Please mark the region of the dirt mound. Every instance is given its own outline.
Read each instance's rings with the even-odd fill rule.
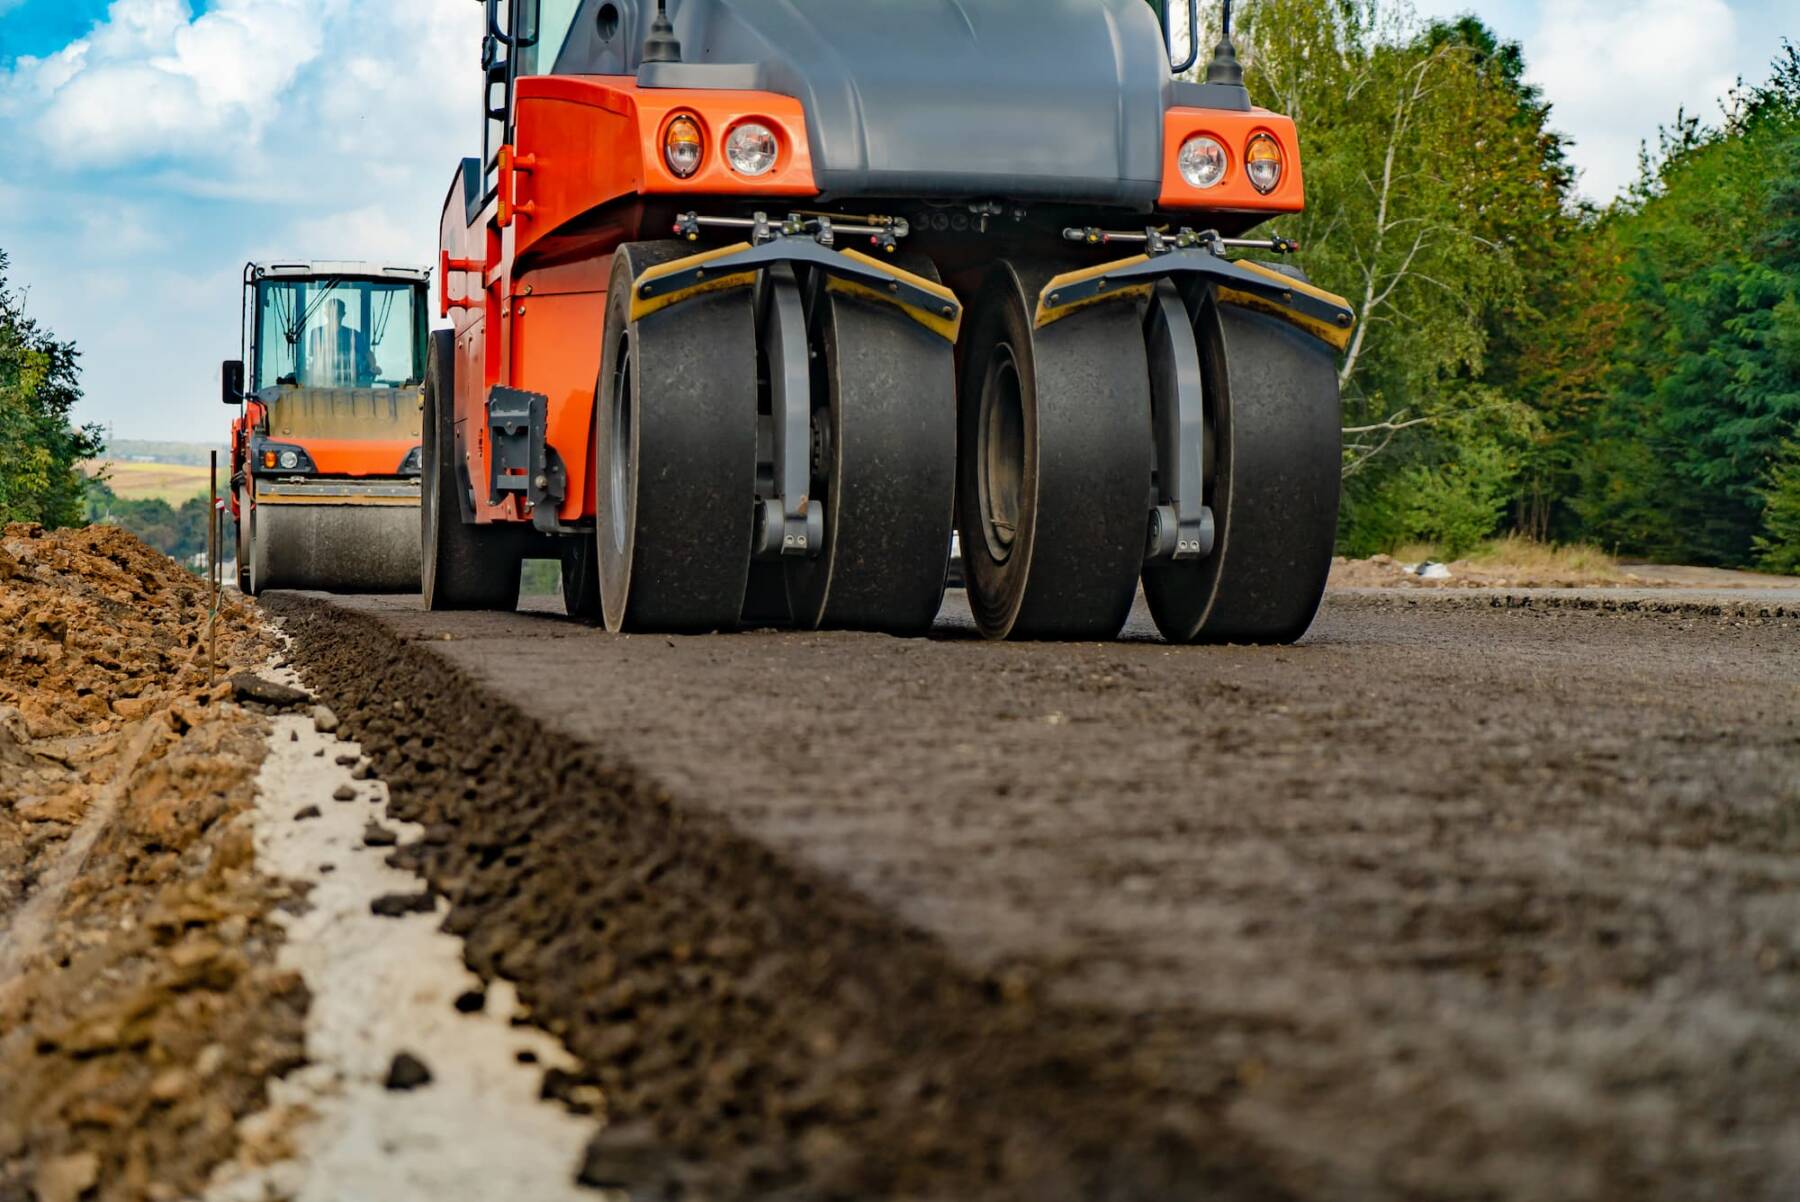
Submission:
[[[108,733],[120,718],[141,718],[151,705],[146,696],[160,690],[195,649],[204,626],[208,597],[204,582],[119,527],[104,525],[57,531],[13,523],[0,535],[0,705],[15,707],[33,739]],[[232,605],[224,616],[227,628],[241,631],[248,614],[241,605]]]
[[[288,890],[256,874],[246,810],[265,745],[262,719],[234,702],[227,672],[265,662],[273,646],[253,606],[228,599],[217,623],[217,686],[205,679],[208,591],[202,581],[115,526],[62,531],[12,524],[0,536],[0,1083],[0,1199],[171,1199],[197,1196],[211,1166],[233,1152],[240,1121],[263,1107],[265,1077],[300,1061],[305,990],[272,967],[279,935],[266,916]]]
[[[0,778],[0,917],[5,915],[34,856],[45,841],[56,842],[85,815],[96,789],[106,783],[124,728],[157,710],[184,686],[202,682],[209,599],[206,583],[119,527],[105,525],[49,532],[35,525],[11,524],[0,535],[0,763],[8,769]],[[268,648],[260,620],[249,606],[228,596],[218,617],[217,650],[220,658],[260,663]]]

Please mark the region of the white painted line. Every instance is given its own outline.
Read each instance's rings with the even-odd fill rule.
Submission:
[[[369,902],[384,894],[420,892],[422,880],[384,864],[391,848],[363,846],[364,826],[375,818],[406,841],[420,830],[385,818],[386,788],[378,781],[355,781],[336,756],[361,752],[356,744],[319,734],[310,717],[277,716],[269,752],[257,781],[256,845],[259,868],[271,875],[312,882],[310,910],[284,919],[288,935],[279,963],[301,973],[312,995],[305,1036],[310,1065],[271,1085],[271,1109],[243,1124],[248,1158],[284,1125],[295,1156],[270,1166],[236,1163],[217,1172],[207,1202],[346,1202],[493,1202],[497,1199],[595,1202],[598,1195],[573,1183],[594,1124],[538,1097],[543,1070],[575,1063],[559,1042],[535,1028],[509,1026],[517,998],[504,982],[488,990],[485,1011],[464,1015],[453,1007],[457,996],[482,986],[463,963],[461,940],[439,931],[443,912],[387,918],[372,915]],[[404,1050],[424,1061],[434,1079],[411,1092],[383,1087],[392,1058]],[[332,793],[347,784],[356,790],[356,801],[335,801]],[[319,808],[318,818],[294,819],[307,805]],[[535,1064],[520,1063],[521,1051],[536,1056]]]

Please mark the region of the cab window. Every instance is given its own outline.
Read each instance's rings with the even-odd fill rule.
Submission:
[[[416,289],[413,285],[331,277],[263,281],[258,287],[258,321],[254,378],[256,390],[283,385],[319,388],[377,388],[416,385],[422,378],[423,313],[415,304]]]
[[[518,11],[517,44],[518,73],[522,75],[544,75],[552,73],[581,6],[581,0],[515,0]]]

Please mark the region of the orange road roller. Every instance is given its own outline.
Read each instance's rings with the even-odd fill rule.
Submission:
[[[272,588],[311,589],[349,593],[416,592],[420,585],[420,427],[429,305],[429,270],[359,262],[249,263],[243,275],[242,358],[223,364],[223,402],[240,410],[232,426],[230,504],[237,521],[237,584],[250,596]]]
[[[618,631],[710,631],[773,623],[923,634],[940,611],[954,533],[974,620],[990,638],[1107,639],[1121,631],[1141,584],[1156,625],[1170,641],[1292,641],[1312,622],[1332,557],[1341,469],[1337,359],[1356,321],[1349,305],[1279,261],[1294,245],[1257,226],[1305,205],[1300,142],[1291,119],[1252,105],[1226,31],[1195,83],[1197,5],[1139,0],[964,0],[930,5],[822,0],[486,0],[484,148],[456,172],[441,218],[437,309],[454,327],[431,334],[424,372],[422,590],[432,609],[514,607],[522,558],[560,558],[567,608]]]

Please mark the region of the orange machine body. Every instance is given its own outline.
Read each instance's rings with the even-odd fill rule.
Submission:
[[[556,518],[570,529],[594,517],[594,406],[611,254],[622,242],[672,237],[675,215],[716,202],[779,216],[809,209],[817,196],[804,106],[791,96],[751,91],[640,87],[633,76],[520,77],[513,88],[511,142],[500,149],[491,174],[467,159],[453,181],[441,218],[437,312],[455,328],[455,442],[468,480],[471,515],[478,524],[531,520],[521,493],[485,489],[493,464],[485,406],[496,385],[546,396],[545,437],[566,470],[567,486]],[[1166,113],[1164,180],[1157,212],[1139,217],[1150,224],[1246,227],[1271,215],[1302,210],[1304,189],[1293,121],[1271,112],[1173,108]],[[735,125],[751,119],[774,131],[779,147],[775,168],[755,180],[736,175],[726,164],[723,142]],[[1225,177],[1206,192],[1187,187],[1176,165],[1181,143],[1201,131],[1225,144],[1230,161]],[[700,128],[705,157],[692,178],[678,178],[666,165],[661,146],[668,123],[688,115]],[[1275,138],[1284,158],[1283,179],[1268,196],[1255,191],[1243,172],[1243,148],[1259,133]],[[941,264],[947,284],[957,285],[955,255]]]

